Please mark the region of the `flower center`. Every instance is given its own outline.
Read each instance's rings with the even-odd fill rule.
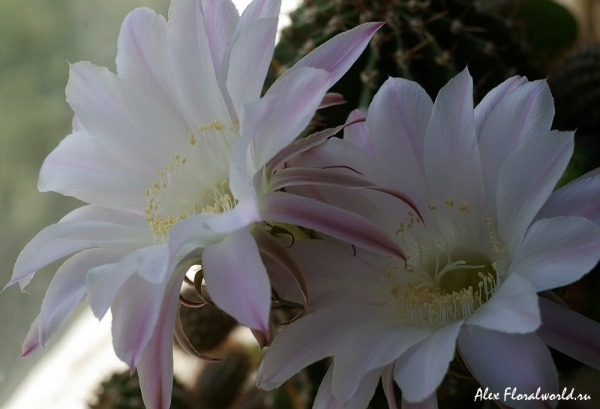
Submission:
[[[409,212],[406,228],[403,222],[396,232],[397,240],[406,252],[408,259],[406,265],[386,266],[383,271],[390,281],[390,291],[392,304],[397,310],[405,313],[412,322],[417,324],[442,325],[470,317],[486,302],[491,298],[502,280],[506,257],[506,251],[497,240],[491,219],[485,218],[482,222],[473,220],[465,203],[454,207],[454,201],[448,200],[441,212],[436,205],[429,205],[430,216],[427,229],[418,217]]]
[[[164,166],[162,170],[156,173],[157,179],[146,191],[147,205],[145,212],[146,219],[158,243],[167,241],[168,232],[173,225],[187,217],[206,212],[221,213],[232,209],[237,203],[228,187],[229,159],[232,150],[239,137],[238,120],[232,120],[230,126],[225,126],[221,121],[215,120],[208,125],[199,127],[198,131],[189,133],[186,145],[185,155],[178,153],[172,156],[168,165]]]

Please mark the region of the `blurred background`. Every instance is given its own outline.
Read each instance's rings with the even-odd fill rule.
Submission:
[[[44,159],[71,130],[72,112],[66,102],[64,91],[68,76],[68,63],[86,60],[114,71],[117,41],[120,25],[127,13],[135,7],[147,6],[166,16],[170,0],[0,0],[0,216],[0,286],[9,281],[16,257],[31,238],[46,226],[56,222],[69,211],[81,205],[77,200],[52,193],[39,193],[36,188],[39,169]],[[579,116],[600,118],[600,50],[597,43],[600,32],[600,0],[561,0],[557,20],[528,20],[527,14],[514,16],[538,0],[509,2],[502,0],[488,0],[480,6],[500,14],[530,29],[519,41],[529,41],[529,49],[545,49],[539,45],[549,43],[551,51],[533,56],[536,76],[558,82],[580,76],[569,69],[580,69],[582,63],[570,63],[573,53],[584,51],[584,59],[592,67],[589,71],[598,88],[583,104],[588,110]],[[38,272],[27,289],[30,294],[22,294],[16,285],[0,294],[0,409],[32,369],[61,342],[71,350],[82,344],[92,349],[110,347],[109,324],[81,327],[82,334],[68,339],[63,329],[47,350],[25,359],[18,359],[23,341],[31,323],[38,314],[45,291],[61,261]],[[598,165],[598,158],[590,158],[589,144],[599,146],[598,121],[588,124],[565,113],[562,124],[571,128],[583,128],[588,136],[581,138],[581,147],[564,181],[571,179]],[[596,278],[594,286],[585,281],[566,294],[574,305],[581,304],[579,309],[598,320],[600,306],[588,289],[598,287]],[[309,10],[328,2],[305,1],[293,19],[295,28],[282,36],[291,48],[290,38],[299,38],[298,31],[319,22]],[[270,74],[273,78],[306,50],[290,49],[280,49]],[[287,12],[296,8],[296,2],[292,0],[285,5]],[[574,85],[557,85],[556,95],[562,89],[573,89]],[[96,359],[107,362],[111,357],[99,353]],[[51,377],[55,370],[43,371],[41,376]],[[241,12],[249,0],[237,3]],[[563,105],[572,106],[568,94]],[[315,45],[303,39],[301,46]],[[369,79],[362,75],[361,80],[369,86]],[[557,67],[566,67],[562,73],[556,73]],[[83,402],[77,408],[85,408],[87,403]],[[516,32],[524,27],[516,24]],[[533,7],[533,15],[540,10]],[[83,304],[79,311],[87,310]]]

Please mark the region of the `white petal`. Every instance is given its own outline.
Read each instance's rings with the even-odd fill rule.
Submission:
[[[507,248],[509,255],[514,255],[534,217],[548,198],[553,188],[565,169],[573,150],[573,134],[554,131],[533,136],[526,141],[507,159],[500,172],[496,196],[498,223],[498,239],[503,247]]]
[[[209,246],[204,250],[203,257],[204,276],[206,281],[207,288],[212,298],[218,306],[237,320],[243,325],[262,332],[268,336],[269,330],[269,317],[271,301],[271,288],[266,270],[261,260],[256,242],[247,229],[241,229],[229,234],[222,242]]]
[[[233,32],[239,19],[239,14],[235,6],[231,0],[205,0],[201,3],[204,14],[205,26],[215,71],[218,78],[221,72],[228,45]]]
[[[41,312],[31,325],[24,342],[22,348],[22,353],[20,357],[22,358],[33,354],[40,350],[42,347],[39,341],[39,323]]]
[[[117,253],[124,254],[137,249],[146,245],[151,238],[148,234],[131,227],[103,221],[87,220],[61,222],[47,227],[35,236],[33,240],[23,249],[16,262],[12,279],[7,286],[30,277],[39,269],[63,257],[88,248],[97,247]]]
[[[323,379],[319,388],[313,405],[313,409],[366,409],[374,394],[381,375],[381,370],[377,369],[370,372],[361,377],[358,382],[360,384],[356,392],[351,399],[343,403],[338,400],[332,392],[332,380],[335,376],[335,372],[334,363],[332,363]]]
[[[403,79],[390,78],[382,86],[375,96],[369,108],[369,113],[367,119],[367,125],[377,160],[385,167],[391,186],[396,186],[395,181],[401,179],[407,189],[407,193],[422,206],[428,195],[427,189],[428,185],[423,160],[426,129],[431,117],[433,105],[431,99],[417,83]]]
[[[531,282],[538,292],[567,285],[578,280],[595,266],[600,258],[600,230],[595,224],[588,220],[580,217],[557,217],[550,219],[541,219],[531,225],[518,249],[510,266],[509,272],[516,272]]]
[[[517,88],[527,82],[527,78],[519,76],[515,76],[506,80],[489,92],[474,109],[474,114],[477,138],[479,138],[486,121],[496,107],[510,91]]]
[[[486,204],[489,210],[489,214],[493,214],[495,202],[495,193],[500,171],[507,158],[526,141],[534,135],[549,131],[554,113],[553,101],[548,86],[545,81],[527,83],[508,93],[489,115],[483,127],[479,140],[479,145],[484,181],[486,185]]]
[[[484,387],[488,387],[492,392],[500,394],[500,401],[511,407],[520,409],[556,407],[556,401],[531,400],[514,400],[509,397],[513,387],[517,389],[517,393],[528,394],[535,394],[539,387],[542,393],[558,393],[558,385],[556,371],[549,350],[535,334],[507,334],[494,331],[490,331],[480,327],[467,325],[463,329],[459,336],[458,342],[461,354],[472,374]],[[509,390],[508,399],[504,399],[505,390]]]
[[[170,407],[173,378],[173,338],[174,326],[179,304],[179,295],[184,274],[187,269],[181,269],[178,273],[174,274],[166,288],[164,298],[158,307],[159,313],[153,333],[137,365],[142,395],[146,408],[151,409],[166,409]]]
[[[174,0],[169,10],[167,49],[181,103],[192,122],[188,126],[193,126],[192,130],[196,130],[200,126],[206,126],[215,120],[225,123],[229,123],[231,119],[218,85],[207,34],[201,3],[195,0]]]
[[[584,217],[592,221],[600,227],[600,168],[592,171],[569,183],[551,194],[548,200],[537,215],[536,219],[556,217],[557,216],[577,216]]]
[[[280,386],[284,382],[303,368],[323,358],[334,355],[337,349],[347,338],[349,334],[356,336],[354,328],[372,320],[376,320],[382,308],[370,306],[347,304],[338,304],[334,306],[320,309],[297,320],[285,327],[275,338],[269,350],[263,359],[257,375],[257,386],[266,390],[271,390]]]
[[[69,80],[66,88],[67,100],[87,131],[115,157],[130,163],[141,172],[145,172],[149,177],[169,163],[171,157],[178,149],[187,148],[189,128],[182,123],[181,119],[170,114],[171,110],[168,106],[168,101],[157,101],[147,97],[143,91],[130,82],[118,77],[103,67],[94,66],[86,61],[71,65]]]
[[[466,69],[449,81],[440,91],[434,104],[430,123],[427,128],[424,144],[424,161],[425,171],[435,201],[442,204],[447,200],[453,200],[457,203],[466,204],[472,212],[480,212],[484,194],[479,155],[474,125],[473,108],[472,79]],[[473,214],[473,218],[478,218],[478,214]]]
[[[153,184],[147,173],[116,157],[101,144],[98,139],[93,137],[84,131],[75,133],[68,136],[47,156],[43,163],[38,184],[38,189],[43,192],[52,191],[76,198],[91,204],[119,209],[143,211],[148,203],[144,192]]]
[[[535,331],[539,326],[541,322],[536,291],[529,281],[514,272],[502,283],[494,294],[480,309],[477,313],[467,320],[467,324],[472,325],[477,325],[487,329],[509,333],[527,333]]]
[[[366,122],[359,122],[344,129],[344,134],[343,139],[355,145],[369,156],[372,160],[376,161],[376,155],[367,129]],[[350,123],[362,119],[366,119],[366,112],[356,109],[350,113],[346,123]]]
[[[359,383],[362,375],[376,369],[380,369],[396,360],[410,348],[433,334],[437,328],[432,327],[409,325],[401,322],[398,318],[397,313],[390,308],[388,312],[383,310],[377,320],[354,327],[357,335],[347,339],[337,350],[334,359],[336,365],[334,371],[333,392],[336,397],[343,402],[349,400],[359,388]]]
[[[399,358],[396,362],[394,370],[394,378],[402,390],[403,398],[410,402],[421,402],[433,394],[442,381],[454,356],[456,340],[463,323],[461,320],[436,330],[429,338],[413,347]]]
[[[278,21],[275,17],[268,19],[262,19],[254,23],[246,30],[241,38],[236,42],[231,51],[229,69],[226,85],[236,112],[241,112],[245,103],[260,97],[267,72],[272,58]]]
[[[116,296],[111,306],[111,310],[113,317],[112,324],[113,344],[116,355],[132,369],[135,368],[155,330],[156,323],[160,316],[167,283],[151,283],[134,274],[125,282]],[[171,326],[171,339],[173,335]]]
[[[314,309],[339,303],[374,304],[389,297],[389,289],[380,272],[375,270],[364,264],[359,260],[344,253],[338,246],[319,240],[298,240],[288,250],[300,265],[307,279],[310,302],[309,307]]]
[[[600,371],[600,323],[592,320],[578,313],[540,296],[539,300],[542,319],[542,325],[537,332],[537,335],[549,346],[574,358]]]
[[[57,271],[48,288],[41,307],[39,330],[39,342],[43,348],[64,324],[68,318],[86,294],[86,274],[92,268],[101,265],[114,262],[120,259],[122,255],[112,253],[99,249],[89,249],[76,254],[64,263]]]

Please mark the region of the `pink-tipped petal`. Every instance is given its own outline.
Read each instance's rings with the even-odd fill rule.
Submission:
[[[572,357],[600,371],[600,323],[592,320],[584,316],[547,299],[540,297],[539,302],[542,320],[542,326],[538,329],[537,334],[547,345]]]
[[[366,23],[338,35],[316,48],[295,64],[292,68],[287,70],[273,86],[276,87],[278,82],[288,75],[293,75],[295,71],[305,67],[309,67],[322,69],[332,74],[330,86],[337,82],[347,71],[354,63],[362,53],[375,33],[385,23],[380,22],[376,23]]]
[[[22,351],[21,358],[31,355],[42,349],[41,344],[39,340],[39,325],[41,313],[40,313],[31,325],[22,347]]]
[[[207,288],[216,305],[244,325],[261,331],[268,336],[269,330],[269,318],[271,299],[271,288],[266,270],[260,258],[259,251],[255,241],[248,230],[244,228],[230,233],[224,240],[205,249],[202,258]]]
[[[320,105],[319,104],[319,109],[327,108],[327,107],[344,104],[346,101],[342,95],[338,93],[327,93],[323,98]]]
[[[173,378],[173,335],[176,316],[179,304],[179,295],[185,270],[180,268],[171,278],[164,291],[164,299],[155,299],[157,303],[156,308],[159,312],[152,335],[147,344],[137,366],[142,396],[147,409],[166,409],[170,407]]]
[[[586,218],[592,221],[600,227],[600,168],[592,171],[569,183],[556,191],[552,193],[536,217],[536,219],[556,217],[559,216],[578,216]]]
[[[498,219],[498,239],[503,247],[507,248],[509,255],[515,253],[532,221],[550,195],[556,183],[562,174],[572,154],[573,148],[573,138],[572,133],[563,133],[555,131],[534,135],[523,143],[505,162],[500,172],[496,196],[496,204]]]
[[[509,268],[509,272],[513,271],[530,281],[538,292],[567,285],[578,280],[595,266],[600,258],[600,228],[590,221],[580,217],[558,217],[550,219],[540,219],[531,225],[518,249]]]
[[[535,331],[539,326],[541,322],[538,305],[536,290],[527,279],[515,273],[510,275],[499,287],[492,297],[471,317],[466,322],[470,325],[476,325],[491,330],[500,331],[506,333],[529,333]]]
[[[504,399],[504,394],[506,390],[512,391],[512,388],[518,387],[517,393],[530,395],[535,394],[539,387],[542,393],[558,393],[558,387],[556,370],[548,349],[536,334],[507,334],[500,332],[492,331],[476,326],[466,325],[460,333],[458,340],[460,352],[467,366],[473,375],[483,387],[488,387],[492,392],[500,394],[500,402],[517,409],[542,408],[555,408],[557,401],[541,400],[512,400],[509,393],[508,399]]]
[[[405,255],[399,247],[372,223],[365,218],[348,211],[325,204],[312,199],[280,192],[274,192],[265,195],[262,200],[261,207],[261,212],[263,219],[298,225],[304,227],[313,229],[371,250],[399,257],[405,260]]]
[[[457,337],[464,321],[458,321],[437,329],[430,337],[413,347],[402,355],[396,362],[394,372],[394,378],[402,390],[403,398],[410,402],[421,402],[433,394],[442,381],[454,356]]]
[[[86,294],[86,274],[92,268],[101,265],[118,261],[123,256],[98,249],[89,249],[76,254],[64,263],[57,271],[48,288],[42,304],[40,316],[39,341],[43,348],[64,324],[68,318]]]

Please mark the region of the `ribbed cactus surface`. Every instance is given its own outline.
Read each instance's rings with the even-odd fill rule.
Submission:
[[[499,16],[481,10],[475,0],[305,0],[291,15],[292,24],[283,30],[280,41],[275,50],[273,62],[267,83],[272,83],[281,72],[319,45],[337,34],[365,22],[376,21],[386,21],[386,25],[375,34],[370,45],[355,65],[332,90],[343,94],[349,103],[344,107],[329,108],[326,112],[328,123],[334,118],[339,122],[355,107],[367,107],[376,91],[389,76],[405,78],[419,82],[433,99],[440,88],[467,66],[474,79],[476,99],[479,99],[495,86],[512,75],[521,74],[533,79],[540,76],[529,60],[524,47],[512,37],[509,23]]]

